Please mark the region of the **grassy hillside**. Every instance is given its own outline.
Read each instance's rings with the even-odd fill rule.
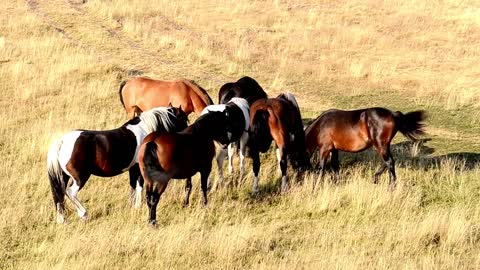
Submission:
[[[480,51],[480,8],[475,1],[401,1],[269,1],[146,1],[18,0],[0,2],[0,155],[0,269],[75,269],[162,268],[356,269],[475,269],[480,267],[480,166]],[[245,75],[253,76],[271,96],[287,90],[296,95],[306,122],[329,108],[349,109],[376,106],[405,111],[424,109],[429,112],[427,140],[413,145],[400,135],[395,138],[393,149],[397,164],[398,185],[394,193],[387,193],[386,174],[379,185],[372,184],[372,177],[380,162],[373,150],[357,155],[341,153],[341,184],[335,186],[326,181],[312,194],[311,187],[317,175],[313,173],[300,180],[289,170],[293,186],[287,194],[279,194],[280,181],[272,151],[262,157],[260,196],[251,196],[252,177],[250,159],[247,163],[248,173],[240,186],[210,192],[208,208],[201,207],[198,175],[193,182],[192,204],[187,208],[181,208],[184,181],[172,181],[161,199],[158,209],[158,230],[147,227],[147,208],[131,209],[128,202],[128,174],[110,178],[92,177],[79,195],[90,214],[89,222],[81,222],[69,203],[68,225],[57,225],[46,172],[46,156],[49,143],[71,129],[110,129],[122,125],[127,119],[117,95],[120,80],[139,74],[165,79],[184,77],[196,80],[217,102],[217,92],[222,84]]]

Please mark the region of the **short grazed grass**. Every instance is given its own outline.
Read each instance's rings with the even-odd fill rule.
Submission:
[[[112,269],[177,268],[224,269],[228,268],[287,269],[476,269],[480,267],[480,171],[479,54],[476,43],[480,36],[479,21],[480,10],[474,2],[362,1],[228,1],[224,2],[170,1],[28,1],[1,2],[0,22],[0,151],[2,158],[0,169],[0,269]],[[194,178],[191,205],[185,209],[181,205],[184,181],[172,180],[159,205],[157,230],[147,226],[147,208],[132,209],[128,203],[128,175],[106,178],[92,177],[79,196],[89,211],[90,221],[81,222],[69,204],[68,225],[57,225],[46,172],[46,155],[49,143],[71,129],[110,129],[122,125],[127,119],[118,99],[118,83],[135,72],[163,79],[182,77],[194,79],[206,88],[215,102],[220,85],[245,75],[254,76],[271,96],[290,90],[297,96],[306,124],[328,108],[348,109],[377,106],[404,111],[423,109],[429,113],[427,140],[412,144],[398,134],[392,145],[399,183],[393,193],[387,192],[387,176],[376,186],[371,178],[381,162],[373,150],[357,154],[341,153],[341,184],[332,185],[329,173],[322,181],[314,171],[300,179],[289,169],[292,188],[285,195],[279,192],[280,181],[273,150],[262,156],[260,194],[253,197],[251,165],[247,162],[247,175],[239,185],[210,191],[208,207],[201,207],[198,175]],[[216,180],[216,166],[210,179]],[[318,188],[312,190],[314,180]]]

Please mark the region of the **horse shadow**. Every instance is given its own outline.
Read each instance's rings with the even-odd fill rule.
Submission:
[[[425,145],[432,139],[426,138],[415,142],[409,141],[405,141],[391,145],[392,154],[395,160],[395,167],[406,168],[422,169],[426,171],[439,166],[444,162],[450,160],[455,160],[455,169],[471,170],[480,164],[480,153],[468,152],[454,152],[436,156],[432,156],[435,152],[435,148]],[[339,152],[340,166],[340,170],[359,165],[363,165],[374,164],[380,166],[382,160],[376,151],[372,148],[368,149],[368,150],[358,153]],[[317,157],[315,155],[312,159],[312,165],[314,170],[319,170]],[[326,165],[326,170],[331,170],[331,165],[329,161]]]

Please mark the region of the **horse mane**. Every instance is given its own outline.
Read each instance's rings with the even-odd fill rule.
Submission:
[[[158,107],[144,112],[139,116],[141,123],[147,133],[150,133],[157,130],[160,125],[167,131],[172,131],[175,126],[174,122],[171,119],[171,117],[175,117],[174,113],[167,107]]]
[[[183,81],[191,87],[197,94],[203,98],[204,102],[208,105],[213,105],[214,103],[212,99],[210,97],[205,89],[204,89],[194,81],[192,80],[187,79],[183,79]]]

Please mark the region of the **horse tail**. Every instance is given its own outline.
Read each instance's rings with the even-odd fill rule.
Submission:
[[[53,199],[55,206],[60,202],[63,202],[65,194],[65,184],[63,179],[64,173],[60,165],[59,158],[59,153],[61,145],[61,141],[56,141],[52,143],[49,149],[47,159],[47,172],[50,183]]]
[[[420,110],[419,111],[415,111],[404,114],[398,111],[394,113],[395,123],[398,129],[404,136],[413,141],[418,140],[418,136],[424,135],[426,126],[423,122],[427,117],[426,111]]]
[[[271,135],[270,128],[268,123],[270,114],[267,110],[259,110],[255,112],[252,123],[250,133],[250,141],[253,147],[257,149],[263,153],[268,150],[273,139]]]
[[[125,81],[122,81],[119,88],[119,93],[118,91],[119,95],[120,101],[122,105],[124,108],[125,109],[126,109],[122,94],[123,88],[126,85],[127,81],[128,80],[123,80]]]
[[[146,143],[144,157],[143,156],[144,169],[147,174],[148,175],[152,175],[153,172],[157,172],[162,170],[158,161],[157,150],[157,145],[154,141],[150,141]]]

